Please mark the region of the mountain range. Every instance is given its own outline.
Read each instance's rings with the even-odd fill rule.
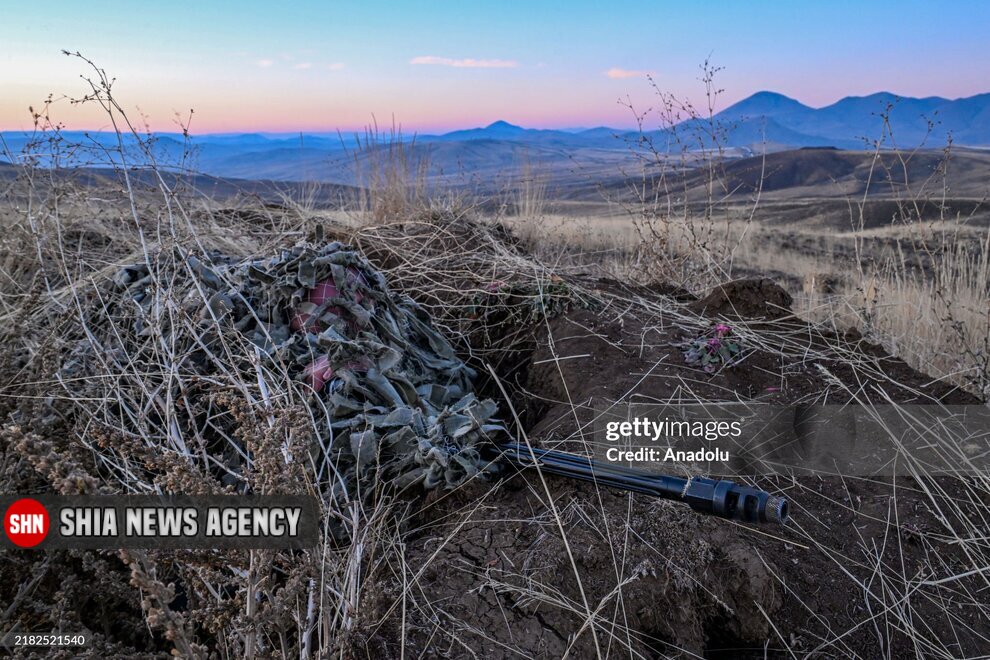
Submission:
[[[990,93],[952,100],[938,97],[910,98],[884,92],[862,97],[847,97],[825,107],[813,108],[776,92],[761,91],[725,109],[715,116],[722,132],[721,145],[737,155],[806,147],[828,147],[850,150],[867,148],[884,135],[883,146],[889,148],[943,147],[950,136],[954,145],[979,148],[990,147]],[[672,149],[677,137],[686,145],[705,144],[696,137],[706,132],[703,120],[688,120],[674,127],[640,132],[622,128],[601,127],[563,130],[523,128],[501,120],[484,127],[416,137],[409,151],[413,158],[428,158],[430,170],[435,175],[493,178],[519,169],[521,162],[537,163],[549,171],[579,170],[591,176],[630,164],[631,149],[645,137],[660,150]],[[356,149],[357,138],[334,133],[292,134],[207,134],[194,136],[188,143],[180,134],[155,134],[153,154],[158,165],[176,166],[193,146],[191,166],[203,174],[232,178],[360,183],[355,171],[369,152]],[[116,147],[116,136],[109,133],[63,132],[66,144],[84,145],[59,159],[63,165],[109,166],[108,157],[120,164],[120,155],[108,156],[106,147]],[[32,138],[22,132],[1,132],[0,156],[10,160],[22,160]],[[146,164],[134,138],[125,138],[123,151],[128,164]],[[38,163],[50,163],[43,147]]]
[[[856,148],[882,137],[886,118],[887,146],[913,149],[926,141],[928,146],[936,148],[944,146],[948,137],[957,145],[977,147],[990,146],[990,93],[952,100],[939,97],[911,98],[884,92],[862,97],[846,97],[833,104],[820,108],[813,108],[780,94],[764,91],[753,95],[727,108],[717,116],[724,121],[745,124],[764,121],[769,142],[777,142],[791,146],[832,146],[842,148]]]
[[[943,146],[950,134],[954,143],[961,146],[990,147],[990,93],[952,100],[939,97],[911,98],[883,92],[861,97],[849,96],[823,108],[813,108],[780,93],[761,91],[719,112],[715,117],[727,135],[727,146],[755,148],[764,143],[782,147],[825,146],[850,149],[863,148],[886,134],[885,144],[890,147],[913,148],[927,142],[936,148]],[[636,138],[639,134],[625,129],[602,127],[571,131],[525,129],[500,120],[486,127],[459,131],[424,138],[433,141],[455,141],[485,139],[603,146],[599,141],[616,138]],[[683,131],[704,120],[689,120],[680,125],[679,130]],[[655,136],[669,131],[650,131]]]

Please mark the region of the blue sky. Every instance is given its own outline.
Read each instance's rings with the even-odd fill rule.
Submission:
[[[77,96],[83,92],[81,63],[60,55],[61,48],[81,51],[117,78],[116,94],[127,109],[138,108],[157,131],[173,128],[174,113],[196,109],[193,131],[275,131],[355,129],[369,122],[373,114],[386,123],[394,116],[407,130],[432,131],[483,125],[500,118],[535,128],[631,124],[631,115],[616,100],[629,96],[638,107],[647,108],[653,98],[643,74],[651,72],[662,89],[701,102],[698,66],[708,55],[722,68],[723,106],[761,89],[775,90],[817,107],[847,96],[886,90],[904,95],[960,97],[990,90],[990,62],[985,54],[990,35],[990,3],[978,2],[770,2],[446,2],[218,2],[174,0],[160,4],[113,1],[25,3],[3,0],[0,46],[0,129],[28,127],[27,106],[41,102],[48,94]],[[54,112],[72,128],[100,128],[106,123],[95,110],[59,103]]]

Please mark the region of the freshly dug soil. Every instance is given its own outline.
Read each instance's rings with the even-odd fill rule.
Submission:
[[[761,479],[757,485],[790,498],[793,520],[787,527],[757,528],[697,515],[683,506],[533,473],[505,474],[493,481],[474,479],[453,490],[438,490],[399,502],[409,509],[396,534],[389,510],[386,534],[329,549],[347,559],[354,545],[367,543],[337,584],[354,588],[352,592],[322,594],[319,605],[336,618],[323,640],[336,656],[345,657],[755,657],[803,655],[882,657],[933,655],[977,656],[990,653],[985,637],[988,589],[960,538],[948,532],[937,489],[953,494],[960,482],[853,480],[835,478]],[[577,288],[541,275],[539,287],[502,288],[515,278],[491,267],[487,249],[512,266],[516,249],[477,225],[422,223],[378,230],[353,240],[377,267],[405,275],[404,292],[423,304],[437,321],[489,344],[470,352],[484,395],[502,400],[500,387],[485,378],[488,364],[502,377],[515,410],[502,409],[502,417],[537,446],[577,447],[591,417],[591,401],[748,400],[778,403],[848,400],[850,391],[878,400],[881,392],[896,401],[975,403],[975,398],[923,376],[860,337],[825,335],[789,315],[789,297],[765,280],[732,283],[694,302],[680,290],[658,286],[631,291],[613,282],[594,282],[606,304],[560,310]],[[269,654],[289,644],[305,617],[309,579],[323,578],[323,556],[283,553],[263,558],[268,575],[257,599],[262,615],[249,615],[241,579],[250,565],[246,553],[204,557],[189,553],[159,553],[146,560],[107,552],[62,552],[45,554],[16,553],[0,564],[0,614],[40,629],[53,625],[94,632],[94,657],[166,656],[183,635],[221,656],[241,647],[246,631],[262,630]],[[101,488],[107,473],[92,474],[93,450],[74,440],[74,408],[44,387],[66,358],[57,341],[29,348],[11,331],[10,352],[2,371],[14,395],[1,399],[0,479],[11,491],[81,493]],[[288,414],[271,429],[219,398],[217,408],[264,459],[257,478],[272,489],[305,484],[304,475],[286,474],[277,458],[281,432],[301,437],[308,426]],[[679,344],[718,318],[723,316],[756,338],[740,363],[711,374],[686,364]],[[127,446],[121,436],[92,429],[93,447],[136,455],[167,491],[206,492],[210,481],[155,449]],[[471,330],[489,298],[523,307]],[[199,607],[190,585],[205,581],[225,590]],[[988,503],[973,500],[973,517],[985,514]],[[409,274],[418,261],[430,261],[419,276]],[[515,270],[530,273],[533,264],[521,260]]]
[[[757,278],[732,281],[715,287],[707,296],[688,305],[690,309],[700,314],[717,315],[733,318],[778,319],[790,315],[793,300],[789,293],[771,280],[766,278]]]
[[[698,515],[686,507],[638,495],[598,490],[592,485],[528,473],[432,495],[408,523],[405,575],[381,579],[363,604],[362,619],[370,633],[354,637],[352,649],[361,657],[382,657],[404,652],[429,657],[673,657],[787,657],[819,651],[825,656],[904,657],[916,653],[912,633],[884,608],[907,608],[886,572],[939,578],[966,570],[964,551],[946,537],[920,485],[910,479],[864,481],[827,477],[759,480],[760,487],[789,497],[794,517],[787,527],[752,527]],[[827,392],[830,404],[841,402],[834,378],[869,393],[880,387],[898,402],[977,403],[971,395],[937,383],[859,339],[814,334],[799,320],[765,324],[767,318],[786,316],[789,299],[771,284],[753,281],[717,291],[692,306],[692,310],[754,317],[784,341],[803,342],[821,354],[835,348],[834,359],[797,360],[757,349],[738,365],[711,376],[685,364],[679,347],[684,332],[668,319],[607,310],[574,310],[533,331],[534,350],[519,379],[516,402],[533,445],[567,448],[590,430],[591,400],[665,400],[679,396],[712,401],[742,398],[780,404],[818,400]],[[911,615],[923,623],[925,639],[953,639],[960,656],[990,653],[979,609],[962,606],[950,621],[946,602],[916,585],[917,594],[907,594]],[[984,585],[974,575],[952,586],[975,593]],[[587,623],[589,610],[599,625],[596,639]],[[842,351],[852,351],[864,362],[853,366]]]

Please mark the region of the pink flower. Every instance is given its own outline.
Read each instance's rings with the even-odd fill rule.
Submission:
[[[707,341],[707,347],[710,352],[714,352],[718,351],[721,347],[721,341],[718,337],[714,337]]]
[[[715,326],[715,332],[718,337],[725,336],[731,332],[731,328],[724,324],[720,323]]]

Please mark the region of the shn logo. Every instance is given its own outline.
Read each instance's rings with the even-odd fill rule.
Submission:
[[[9,540],[16,545],[23,548],[35,547],[43,541],[48,534],[50,523],[50,516],[44,506],[36,500],[28,498],[24,498],[14,502],[8,507],[4,516],[4,531]]]

